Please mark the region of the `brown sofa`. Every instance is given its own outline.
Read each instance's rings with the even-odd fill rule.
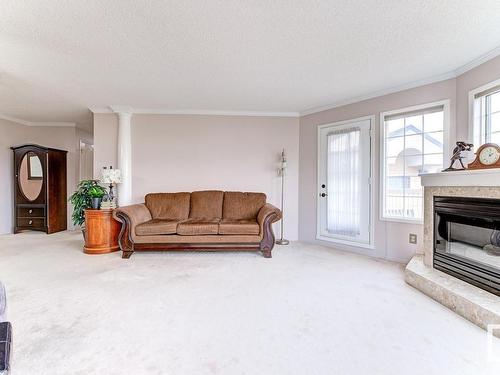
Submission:
[[[282,218],[281,210],[266,202],[266,195],[262,193],[228,192],[218,191],[197,191],[190,193],[186,192],[172,193],[154,193],[146,195],[144,204],[136,204],[119,208],[114,211],[114,217],[122,223],[119,242],[123,258],[129,258],[134,251],[159,250],[240,250],[261,251],[265,257],[270,258],[275,239],[271,224]]]

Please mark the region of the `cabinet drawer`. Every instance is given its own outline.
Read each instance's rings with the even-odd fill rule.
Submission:
[[[45,211],[43,207],[19,207],[18,210],[18,217],[21,218],[27,218],[36,217],[41,218],[45,217]]]
[[[45,219],[43,218],[18,218],[17,221],[17,226],[21,228],[27,228],[44,229],[45,225]]]

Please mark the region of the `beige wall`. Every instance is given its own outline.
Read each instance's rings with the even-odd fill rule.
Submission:
[[[142,202],[144,195],[150,192],[188,191],[210,189],[253,191],[266,192],[268,201],[278,206],[280,202],[280,180],[277,175],[280,150],[285,147],[288,156],[289,166],[287,178],[285,212],[286,237],[295,241],[298,237],[298,202],[299,122],[298,118],[191,115],[136,115],[132,115],[132,193],[134,202]],[[95,176],[99,176],[100,170],[103,166],[111,165],[116,166],[117,117],[113,114],[101,114],[94,117],[95,152],[94,163]]]
[[[0,119],[0,150],[0,180],[4,182],[4,190],[0,197],[0,234],[12,233],[14,224],[14,213],[13,202],[14,196],[13,173],[13,153],[10,147],[27,143],[33,143],[48,147],[58,148],[68,151],[67,171],[68,175],[68,197],[75,189],[77,177],[78,153],[76,138],[76,129],[72,127],[46,127],[26,126]],[[70,216],[73,208],[68,203],[68,227],[72,228]]]
[[[450,99],[450,149],[456,140],[468,140],[468,92],[473,89],[486,83],[500,78],[500,56],[471,70],[456,78],[395,93],[328,110],[305,116],[300,119],[300,156],[299,205],[299,239],[308,242],[316,242],[337,247],[339,246],[315,240],[316,232],[316,203],[317,197],[316,174],[317,152],[317,126],[323,124],[370,115],[376,115],[375,144],[374,197],[375,209],[374,215],[375,237],[375,250],[363,250],[355,248],[349,249],[355,251],[404,262],[409,260],[416,250],[422,246],[423,234],[422,225],[393,222],[379,220],[380,152],[380,129],[379,118],[381,112],[447,99]],[[408,233],[417,233],[419,242],[416,246],[408,243]]]

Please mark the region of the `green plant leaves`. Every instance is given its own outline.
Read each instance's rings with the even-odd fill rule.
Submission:
[[[89,188],[88,193],[92,198],[101,198],[107,193],[105,189],[99,185],[96,185]]]
[[[84,210],[91,207],[91,202],[93,197],[100,198],[107,194],[107,189],[99,185],[98,180],[83,180],[78,184],[77,189],[71,196],[69,200],[74,208],[72,216],[72,220],[75,226],[83,226],[85,219]]]

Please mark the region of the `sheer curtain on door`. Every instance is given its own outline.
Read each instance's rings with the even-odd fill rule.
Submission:
[[[329,133],[327,141],[328,150],[327,161],[328,190],[327,203],[327,229],[330,234],[352,237],[356,237],[360,235],[361,189],[361,179],[360,136],[361,132],[360,128],[354,127],[343,129]]]

